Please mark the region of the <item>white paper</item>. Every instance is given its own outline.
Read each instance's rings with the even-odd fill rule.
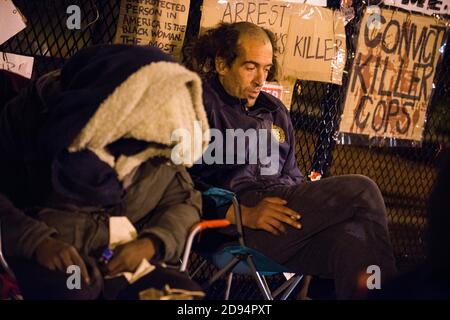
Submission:
[[[110,217],[109,222],[110,239],[109,240],[109,247],[112,251],[118,246],[132,241],[137,238],[137,232],[135,228],[126,216],[118,216],[116,217]]]
[[[23,19],[21,15],[17,9],[14,5],[11,0],[0,0],[0,44],[2,44],[15,35],[21,31],[27,26]]]
[[[26,78],[30,79],[32,75],[34,59],[33,57],[19,55],[15,54],[0,52],[0,69],[7,70],[13,73],[18,74]]]
[[[132,241],[137,238],[137,231],[127,217],[121,216],[123,217],[110,217],[109,222],[109,234],[110,232],[109,248],[113,250],[118,246]],[[155,269],[155,266],[150,264],[147,260],[143,259],[141,263],[138,267],[134,273],[130,272],[126,272],[120,273],[111,277],[104,277],[107,278],[111,278],[120,276],[124,276],[130,284],[135,282]]]

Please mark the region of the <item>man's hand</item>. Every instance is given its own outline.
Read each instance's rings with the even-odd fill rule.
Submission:
[[[75,265],[79,266],[83,278],[86,283],[90,285],[90,278],[85,263],[79,254],[76,248],[62,241],[52,238],[47,238],[39,244],[36,249],[35,256],[36,259],[39,264],[53,271],[57,270],[65,273],[67,269],[70,265]]]
[[[117,247],[114,251],[114,256],[106,266],[106,271],[107,275],[112,276],[122,272],[134,272],[141,263],[143,259],[149,260],[156,254],[155,243],[149,238],[141,238]]]
[[[285,227],[283,223],[290,225],[295,228],[300,229],[302,225],[297,221],[301,218],[300,214],[291,209],[286,206],[287,201],[277,197],[266,197],[259,202],[255,207],[250,207],[242,206],[242,222],[244,226],[254,229],[262,229],[272,233],[272,234],[279,235],[286,231]],[[227,219],[234,223],[234,214],[231,206],[227,213]]]

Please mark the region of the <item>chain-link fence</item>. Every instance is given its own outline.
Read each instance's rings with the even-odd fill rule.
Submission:
[[[406,270],[424,260],[425,256],[426,207],[429,194],[436,176],[435,168],[437,159],[441,150],[449,147],[450,129],[450,110],[448,103],[450,96],[450,51],[447,47],[444,53],[442,62],[436,73],[434,94],[431,102],[422,145],[418,147],[368,147],[337,144],[334,138],[342,109],[343,100],[349,73],[345,72],[342,86],[310,81],[296,81],[291,108],[291,115],[296,131],[298,165],[305,176],[312,171],[321,172],[325,176],[355,173],[367,175],[380,186],[388,209],[389,226],[399,269]],[[120,0],[14,0],[15,4],[27,19],[27,28],[1,46],[0,51],[26,55],[35,57],[33,79],[61,66],[66,59],[82,48],[101,43],[110,43],[114,37],[119,11]],[[353,5],[357,15],[346,27],[348,56],[346,70],[350,69],[355,50],[354,36],[358,33],[360,19],[365,5],[360,0],[356,0]],[[195,37],[199,29],[201,11],[201,1],[191,1],[186,38]],[[254,285],[245,278],[239,278],[234,287],[232,298],[260,298]],[[69,5],[78,5],[81,9],[81,30],[70,30],[66,27],[67,9]],[[200,281],[206,279],[214,268],[210,265],[201,269],[197,276]],[[213,290],[211,297],[222,298],[224,281]],[[197,267],[201,259],[193,259],[192,267]]]
[[[425,259],[426,210],[428,199],[436,175],[435,168],[441,149],[450,147],[450,110],[448,103],[450,96],[450,51],[447,45],[442,61],[437,69],[435,81],[435,91],[431,101],[423,141],[421,147],[376,147],[345,145],[337,144],[335,138],[347,86],[349,74],[345,72],[342,86],[308,81],[297,81],[291,111],[293,121],[296,128],[297,148],[297,155],[302,172],[307,173],[311,171],[321,172],[326,176],[356,173],[365,175],[373,179],[381,189],[387,206],[390,231],[399,270],[406,270]],[[346,27],[347,45],[348,53],[346,71],[350,70],[355,50],[355,41],[359,27],[359,21],[366,6],[360,0],[354,1],[355,17]]]

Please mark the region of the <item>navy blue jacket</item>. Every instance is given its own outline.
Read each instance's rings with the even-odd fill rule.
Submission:
[[[241,129],[245,131],[249,129],[267,129],[268,135],[272,132],[278,137],[279,147],[279,157],[278,170],[270,175],[262,174],[261,169],[270,166],[265,159],[258,156],[258,163],[250,162],[252,153],[258,150],[256,141],[246,143],[244,156],[241,151],[239,155],[245,157],[245,164],[236,164],[236,155],[234,164],[226,164],[226,158],[230,151],[230,140],[224,137],[224,147],[222,164],[206,164],[204,155],[201,164],[194,165],[190,172],[199,190],[205,189],[209,186],[214,186],[235,192],[242,203],[248,205],[252,202],[246,199],[249,194],[255,192],[266,192],[275,187],[279,186],[300,184],[303,180],[301,173],[296,164],[294,134],[293,127],[288,110],[280,100],[265,92],[261,92],[256,101],[254,106],[247,111],[245,107],[246,101],[229,95],[225,90],[217,78],[210,81],[204,81],[203,92],[204,104],[211,129],[219,129],[223,134],[228,129]],[[224,215],[224,211],[215,209],[208,206],[209,200],[204,198],[204,213],[206,218],[217,218]],[[210,147],[214,144],[220,145],[213,137]],[[273,154],[268,142],[268,155]],[[213,217],[208,211],[216,211]]]

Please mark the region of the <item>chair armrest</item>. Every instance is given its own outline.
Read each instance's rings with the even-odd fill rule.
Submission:
[[[243,246],[245,246],[243,231],[242,215],[241,210],[240,204],[235,196],[233,196],[232,199],[232,203],[234,211],[236,226],[237,226],[237,230],[239,234],[239,244]]]
[[[192,246],[193,241],[196,235],[204,230],[209,229],[222,228],[226,227],[230,225],[229,221],[225,219],[218,219],[216,220],[203,220],[196,224],[192,227],[185,245],[185,249],[183,254],[182,263],[180,270],[181,272],[185,272],[187,268],[188,261]]]
[[[243,234],[243,227],[241,209],[240,205],[234,192],[224,189],[216,187],[211,187],[203,192],[202,190],[202,195],[207,196],[211,198],[215,201],[218,206],[222,206],[225,204],[231,203],[233,207],[234,211],[235,221],[239,235],[239,245],[245,246]]]

